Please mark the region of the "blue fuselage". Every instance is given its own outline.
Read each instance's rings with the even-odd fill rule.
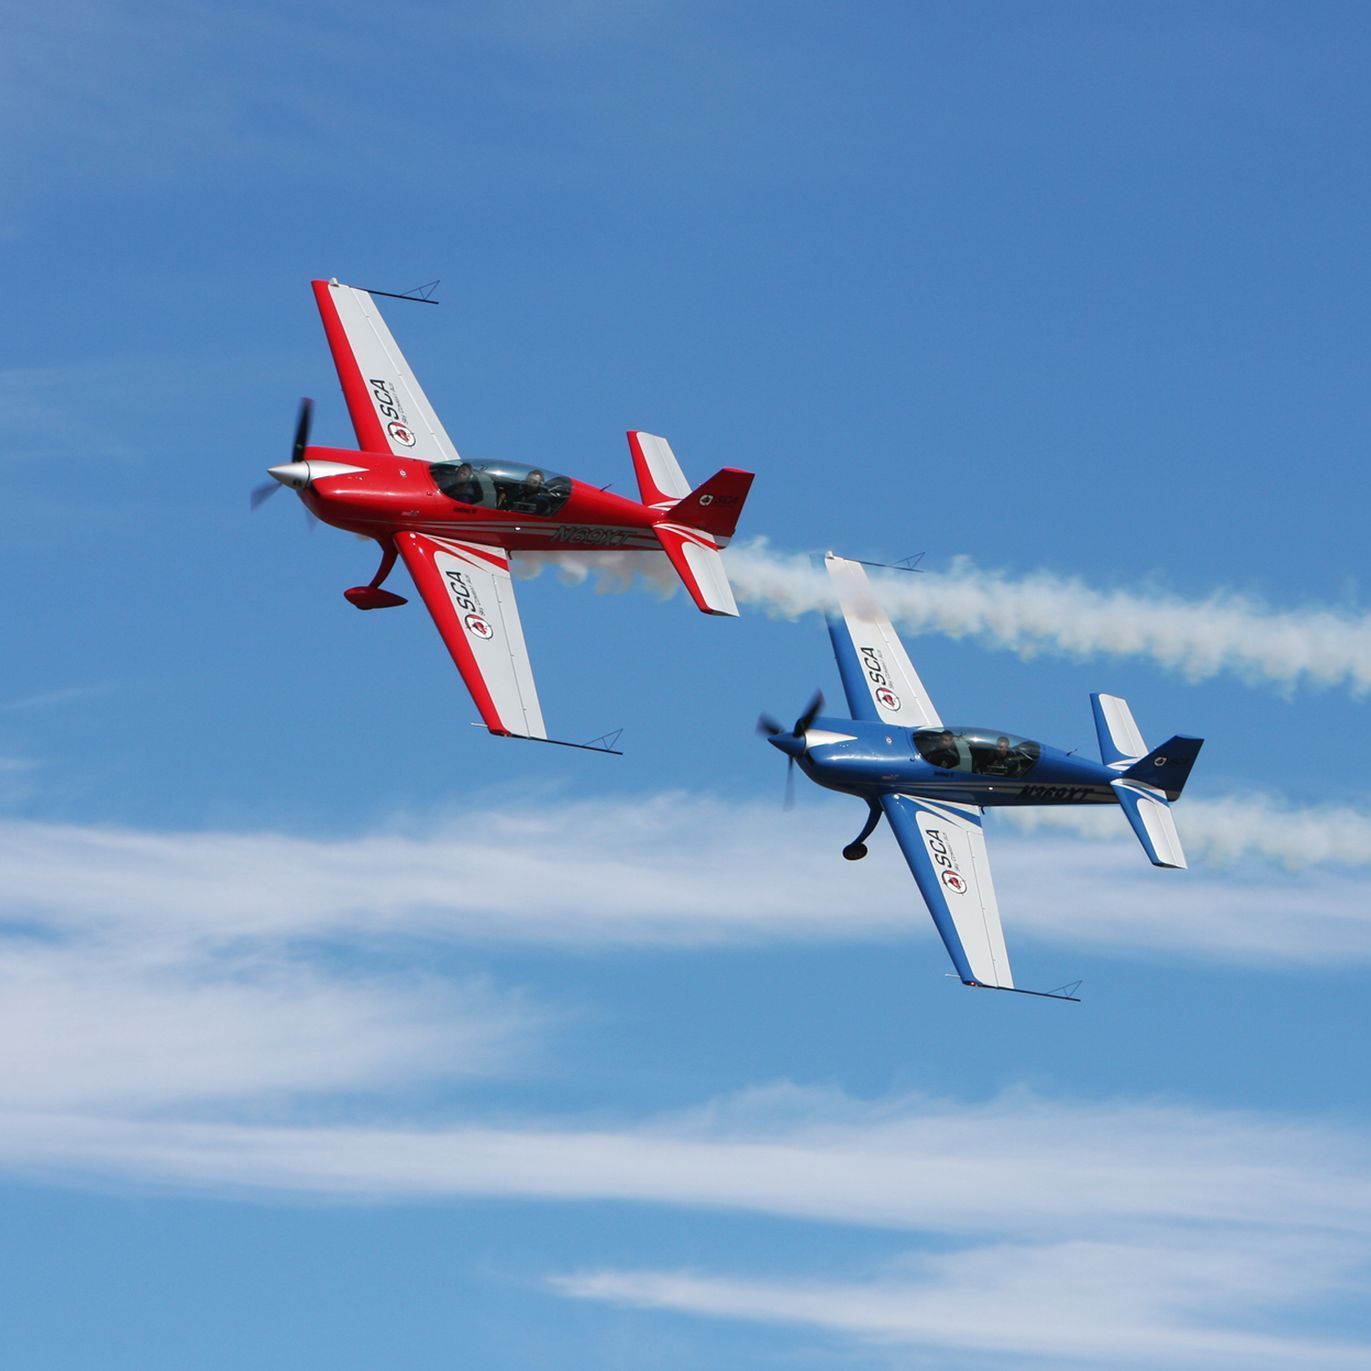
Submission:
[[[1115,804],[1119,800],[1111,784],[1120,774],[1100,762],[1034,743],[1032,759],[1002,760],[990,748],[971,752],[963,743],[960,756],[941,766],[924,758],[916,744],[913,731],[876,722],[820,717],[813,720],[802,741],[790,734],[770,739],[775,746],[795,756],[802,770],[820,786],[872,800],[885,793],[898,793],[982,806],[1101,803]],[[975,730],[980,738],[994,731]]]

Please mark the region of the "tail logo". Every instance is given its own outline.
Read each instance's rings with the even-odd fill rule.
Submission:
[[[393,421],[387,425],[387,433],[397,442],[406,447],[413,447],[415,443],[415,436],[412,430],[406,425],[397,421]]]
[[[476,614],[468,614],[465,618],[464,623],[470,633],[484,640],[488,640],[493,637],[493,630],[489,623],[482,617]]]
[[[955,893],[965,893],[967,887],[965,881],[956,870],[944,869],[941,873],[941,879],[944,884]]]
[[[1168,758],[1164,756],[1159,756],[1154,759],[1154,766],[1159,768],[1167,765]]]
[[[892,712],[900,710],[900,698],[887,687],[880,687],[874,692],[876,701]]]

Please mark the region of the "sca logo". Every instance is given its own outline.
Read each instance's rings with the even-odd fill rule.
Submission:
[[[890,681],[884,669],[881,656],[874,648],[863,646],[858,649],[861,662],[871,684],[874,697],[878,703],[893,712],[900,709],[900,700],[890,687]]]
[[[393,390],[386,380],[379,378],[370,378],[368,382],[373,394],[374,401],[383,418],[399,422],[403,425],[404,416]]]
[[[406,425],[398,421],[391,421],[387,426],[387,434],[397,442],[406,447],[412,447],[415,443],[415,436],[412,430]]]
[[[925,836],[931,858],[938,870],[940,879],[945,886],[954,893],[961,894],[967,891],[967,883],[958,870],[949,848],[940,830],[930,829],[925,831]]]
[[[468,630],[475,636],[484,640],[489,640],[493,635],[493,630],[489,623],[478,614],[470,613],[465,618],[464,623]]]
[[[458,609],[481,619],[480,606],[464,574],[455,568],[447,568],[444,572],[450,594]]]

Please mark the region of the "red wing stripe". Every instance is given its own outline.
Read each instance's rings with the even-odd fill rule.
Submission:
[[[312,285],[328,342],[360,449],[389,454],[391,448],[373,404],[360,368],[336,308],[329,282],[316,279]]]
[[[510,565],[509,560],[488,548],[478,544],[461,544],[462,551],[476,561],[482,560],[502,571],[508,572]]]
[[[448,626],[446,613],[447,593],[439,573],[418,535],[410,534],[399,540],[399,547],[408,568],[437,623],[442,637],[470,692],[483,721],[492,732],[503,734],[510,732],[502,719],[486,684],[480,668],[463,632],[454,625]]]
[[[668,531],[685,540],[714,551],[718,551],[718,545],[712,537],[699,531],[682,525],[666,523],[662,523],[656,526]]]
[[[482,545],[442,538],[434,537],[433,541],[455,556],[459,557],[476,567],[491,566],[503,572],[509,572],[510,566],[508,558]]]

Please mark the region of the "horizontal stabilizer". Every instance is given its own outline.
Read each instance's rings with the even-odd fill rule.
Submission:
[[[1179,797],[1203,743],[1203,739],[1182,735],[1176,735],[1122,772],[1123,779],[1138,781],[1165,791],[1169,801]]]
[[[1187,864],[1172,814],[1165,793],[1139,781],[1120,778],[1110,783],[1128,820],[1152,863],[1157,866],[1184,869]]]
[[[709,534],[676,524],[660,523],[654,526],[654,531],[665,552],[699,609],[708,614],[738,617],[738,610],[718,546]]]
[[[673,523],[704,531],[721,543],[732,537],[754,478],[753,473],[725,467],[672,507],[666,517]]]

